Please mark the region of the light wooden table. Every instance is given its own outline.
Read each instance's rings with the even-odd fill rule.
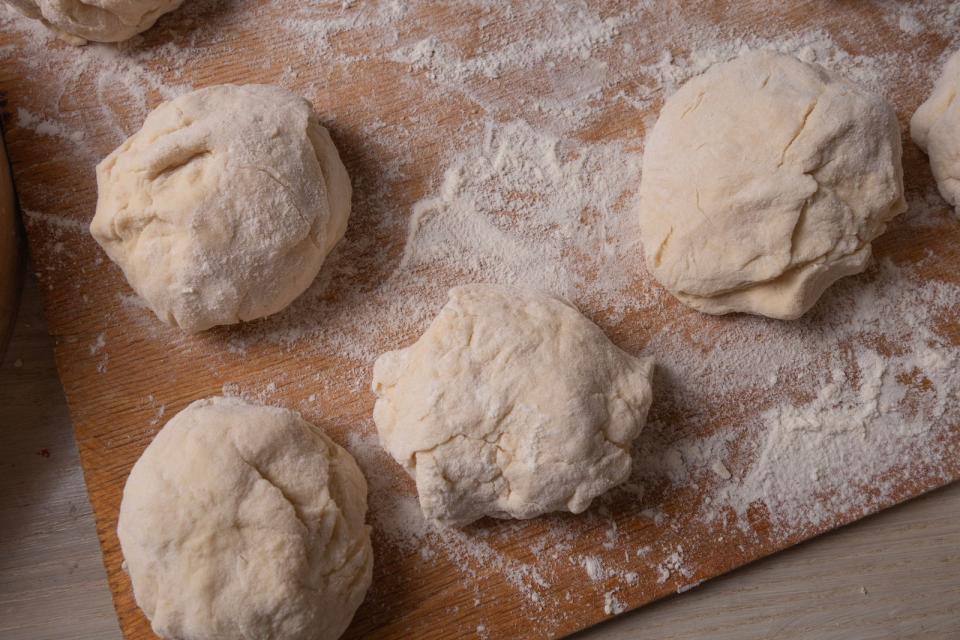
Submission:
[[[960,638],[960,483],[931,494],[712,581],[684,595],[669,599],[577,635],[578,640],[608,640],[632,638],[734,640],[803,638],[856,640],[921,638],[933,640]],[[109,594],[66,407],[55,369],[51,338],[47,335],[35,282],[28,282],[13,339],[0,369],[0,637],[4,640],[86,639],[112,640],[120,637]]]

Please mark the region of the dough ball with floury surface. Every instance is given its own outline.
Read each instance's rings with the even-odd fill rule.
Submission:
[[[639,223],[647,266],[655,278],[684,304],[711,314],[742,312],[793,320],[806,312],[835,280],[864,271],[871,256],[871,241],[883,233],[890,219],[907,209],[903,194],[900,133],[895,113],[889,102],[821,68],[781,54],[758,50],[714,67],[689,81],[667,100],[645,146],[640,192]]]
[[[159,636],[179,640],[209,640],[253,638],[260,640],[333,640],[343,634],[371,584],[373,560],[369,528],[364,522],[367,506],[367,483],[352,456],[298,414],[281,408],[253,405],[239,399],[216,397],[192,403],[163,427],[132,469],[124,489],[117,531],[136,601]]]
[[[411,347],[382,354],[374,365],[372,386],[377,398],[373,414],[382,446],[415,478],[423,515],[443,525],[463,526],[484,516],[524,519],[555,511],[583,512],[594,498],[628,479],[631,469],[630,445],[643,429],[651,399],[652,359],[634,357],[615,346],[600,329],[566,301],[542,293],[500,286],[475,284],[451,289],[449,300],[423,335]]]
[[[351,186],[335,145],[306,100],[278,87],[265,85],[219,85],[195,91],[160,105],[146,118],[143,127],[97,166],[98,195],[97,210],[90,228],[95,239],[122,269],[129,283],[161,320],[189,332],[261,318],[282,311],[312,283],[329,252],[344,235],[350,210]]]

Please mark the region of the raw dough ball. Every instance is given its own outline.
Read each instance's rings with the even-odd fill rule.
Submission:
[[[142,128],[97,165],[98,203],[90,231],[111,258],[121,266],[130,284],[162,320],[191,332],[266,316],[282,310],[311,284],[332,247],[343,237],[350,210],[351,188],[347,174],[327,130],[321,126],[307,101],[279,87],[260,85],[222,85],[202,89],[160,105],[147,118]]]
[[[98,0],[94,2],[79,0],[5,0],[29,18],[40,20],[66,41],[73,44],[83,44],[88,40],[100,42],[116,42],[126,40],[150,28],[159,17],[179,7],[183,0]]]
[[[947,63],[929,99],[920,106],[911,119],[911,136],[915,143],[928,154],[934,176],[941,194],[953,206],[960,207],[960,100],[956,99],[960,91],[960,51],[954,53]]]
[[[652,359],[632,357],[611,343],[600,329],[565,301],[542,294],[489,285],[471,285],[451,289],[448,302],[422,337],[408,348],[383,354],[374,365],[373,388],[378,397],[373,413],[382,445],[415,478],[423,515],[446,525],[464,525],[486,515],[502,518],[529,518],[556,510],[584,511],[594,498],[627,479],[631,468],[630,444],[641,432],[651,400]]]
[[[900,137],[895,112],[887,102],[821,68],[782,54],[760,51],[714,67],[690,81],[668,99],[646,144],[640,193],[640,228],[648,267],[659,282],[685,304],[708,313],[748,312],[786,320],[801,316],[839,278],[864,271],[871,254],[871,241],[884,232],[887,222],[907,208],[903,196]]]
[[[167,423],[134,466],[124,490],[117,531],[136,600],[160,637],[188,640],[237,638],[326,640],[340,637],[371,584],[373,560],[368,528],[364,523],[367,489],[365,479],[351,455],[294,412],[278,408],[250,405],[238,399],[213,398],[194,402]]]

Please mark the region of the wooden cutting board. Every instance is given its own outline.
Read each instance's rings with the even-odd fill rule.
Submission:
[[[719,395],[689,407],[669,391],[677,382],[660,373],[641,461],[684,440],[727,434],[732,454],[711,474],[683,482],[667,473],[641,477],[643,488],[614,492],[582,516],[553,516],[524,523],[482,522],[455,536],[423,532],[405,540],[383,526],[386,494],[412,499],[414,486],[388,458],[357,447],[371,438],[370,359],[350,355],[321,333],[292,332],[281,342],[254,339],[290,316],[188,337],[161,325],[133,299],[121,275],[85,232],[96,205],[95,163],[137,129],[148,110],[181,90],[224,82],[277,82],[309,98],[327,118],[355,185],[354,213],[343,245],[316,285],[305,297],[325,303],[318,308],[348,315],[346,290],[353,287],[373,292],[401,259],[413,204],[436,191],[451,154],[482,118],[547,127],[564,114],[540,110],[530,96],[580,99],[592,109],[567,135],[575,144],[617,143],[636,152],[662,103],[664,77],[650,73],[667,53],[694,60],[701,42],[750,43],[819,33],[851,57],[884,61],[897,51],[912,62],[886,88],[903,126],[929,90],[930,77],[915,72],[937,62],[949,42],[886,5],[855,3],[688,2],[657,7],[613,3],[386,4],[187,0],[186,5],[129,45],[71,48],[17,17],[0,16],[0,81],[9,148],[36,273],[45,292],[46,308],[121,627],[129,640],[155,637],[134,602],[114,532],[123,484],[133,463],[164,421],[195,399],[231,391],[299,410],[362,458],[371,481],[376,565],[373,587],[347,635],[353,638],[544,638],[561,636],[678,591],[960,477],[960,434],[954,421],[916,437],[930,439],[927,460],[905,453],[902,463],[884,468],[875,491],[852,479],[848,489],[866,496],[845,506],[811,493],[810,505],[828,504],[825,517],[786,525],[758,501],[741,517],[708,520],[695,515],[758,462],[755,444],[766,435],[751,420],[775,400],[768,389]],[[960,286],[960,235],[944,203],[933,196],[927,158],[905,137],[906,188],[937,223],[897,222],[874,246],[878,259],[949,287]],[[616,315],[590,299],[576,302],[624,348],[638,354],[664,334],[704,350],[751,321],[758,343],[790,326],[738,318],[708,318],[674,303],[638,267],[632,287],[657,303]],[[431,289],[421,303],[429,311],[405,327],[385,327],[373,345],[378,352],[409,343],[443,302]],[[929,327],[947,345],[960,346],[957,307],[950,305]],[[430,276],[448,285],[463,280],[457,264],[425,266]],[[561,36],[543,26],[557,18],[598,25],[597,33],[577,27]],[[843,289],[851,297],[879,276],[871,271]],[[461,66],[432,64],[429,49],[459,58]],[[803,331],[830,324],[826,312],[814,310]],[[528,61],[515,67],[494,64],[503,52]],[[582,92],[599,69],[610,82]],[[792,401],[809,403],[811,388],[798,386]],[[795,380],[787,376],[775,398],[789,397]],[[376,130],[388,130],[404,144],[385,144]],[[878,352],[896,354],[898,345],[881,341]],[[320,313],[309,322],[324,324],[332,319]]]

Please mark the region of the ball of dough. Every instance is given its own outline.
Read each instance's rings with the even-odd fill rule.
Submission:
[[[863,271],[871,255],[871,241],[884,232],[887,222],[907,208],[903,195],[900,136],[895,113],[887,101],[824,70],[788,56],[760,50],[716,66],[690,81],[667,100],[646,145],[640,194],[640,231],[648,268],[659,282],[685,304],[708,313],[745,312],[783,319],[797,318],[808,310],[834,280]]]
[[[960,51],[954,53],[947,63],[928,100],[921,105],[911,119],[911,136],[915,143],[928,154],[935,180],[942,196],[953,206],[960,207],[960,100],[956,99],[960,91]]]
[[[294,412],[277,408],[252,405],[238,399],[213,398],[194,402],[168,422],[133,467],[124,490],[117,531],[136,600],[160,637],[190,640],[234,638],[326,640],[340,637],[371,584],[373,559],[368,527],[364,524],[367,490],[365,479],[351,455]]]
[[[266,316],[282,310],[311,284],[332,247],[343,237],[350,210],[351,188],[347,174],[327,130],[321,126],[307,101],[279,87],[260,85],[220,85],[199,90],[160,105],[146,119],[142,128],[97,165],[98,201],[90,232],[126,275],[127,280],[161,320],[191,332]]]
[[[106,42],[117,42],[126,40],[150,28],[159,17],[178,8],[184,0],[100,0],[93,2],[78,0],[5,0],[29,18],[40,20],[66,41],[73,44],[83,44],[87,41]]]
[[[492,285],[471,285],[451,289],[448,302],[421,338],[408,348],[383,354],[374,364],[373,389],[377,396],[374,418],[382,445],[415,478],[423,515],[442,524],[462,526],[486,515],[501,518],[530,518],[553,511],[583,512],[594,498],[627,479],[631,469],[629,446],[642,430],[651,400],[652,359],[632,357],[611,343],[600,329],[565,301],[547,295]]]

